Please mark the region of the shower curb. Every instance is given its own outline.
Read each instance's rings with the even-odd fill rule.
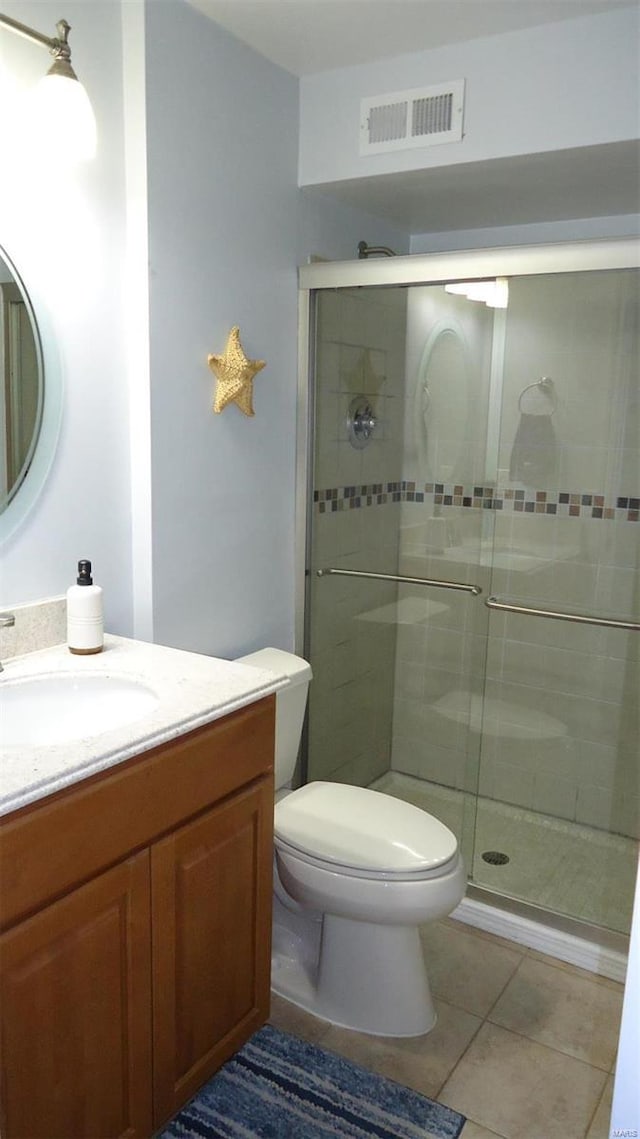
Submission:
[[[466,897],[450,916],[454,919],[534,949],[563,961],[618,982],[624,983],[627,969],[627,954],[609,947],[604,947],[594,942],[531,920],[520,915]]]

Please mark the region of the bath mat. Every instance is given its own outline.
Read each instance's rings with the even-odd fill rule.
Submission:
[[[269,1025],[254,1034],[239,1052],[231,1058],[170,1123],[156,1139],[369,1139],[458,1139],[466,1117],[411,1090]]]

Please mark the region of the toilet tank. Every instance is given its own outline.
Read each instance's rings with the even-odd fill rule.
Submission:
[[[313,672],[307,661],[293,654],[274,648],[266,648],[237,659],[239,663],[286,675],[290,683],[276,693],[275,774],[275,787],[277,791],[291,782],[293,776],[301,738],[309,685]]]

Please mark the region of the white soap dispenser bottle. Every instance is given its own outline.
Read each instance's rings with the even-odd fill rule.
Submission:
[[[104,642],[103,605],[102,588],[93,584],[90,560],[83,559],[78,562],[78,571],[77,584],[70,587],[67,591],[67,643],[70,652],[79,655],[90,655],[102,651]]]

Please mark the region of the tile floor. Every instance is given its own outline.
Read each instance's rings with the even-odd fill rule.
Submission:
[[[614,1065],[622,1007],[623,986],[448,918],[423,928],[423,942],[439,1021],[427,1036],[402,1040],[368,1036],[329,1025],[273,995],[271,1023],[417,1090],[467,1115],[461,1139],[608,1139]]]

